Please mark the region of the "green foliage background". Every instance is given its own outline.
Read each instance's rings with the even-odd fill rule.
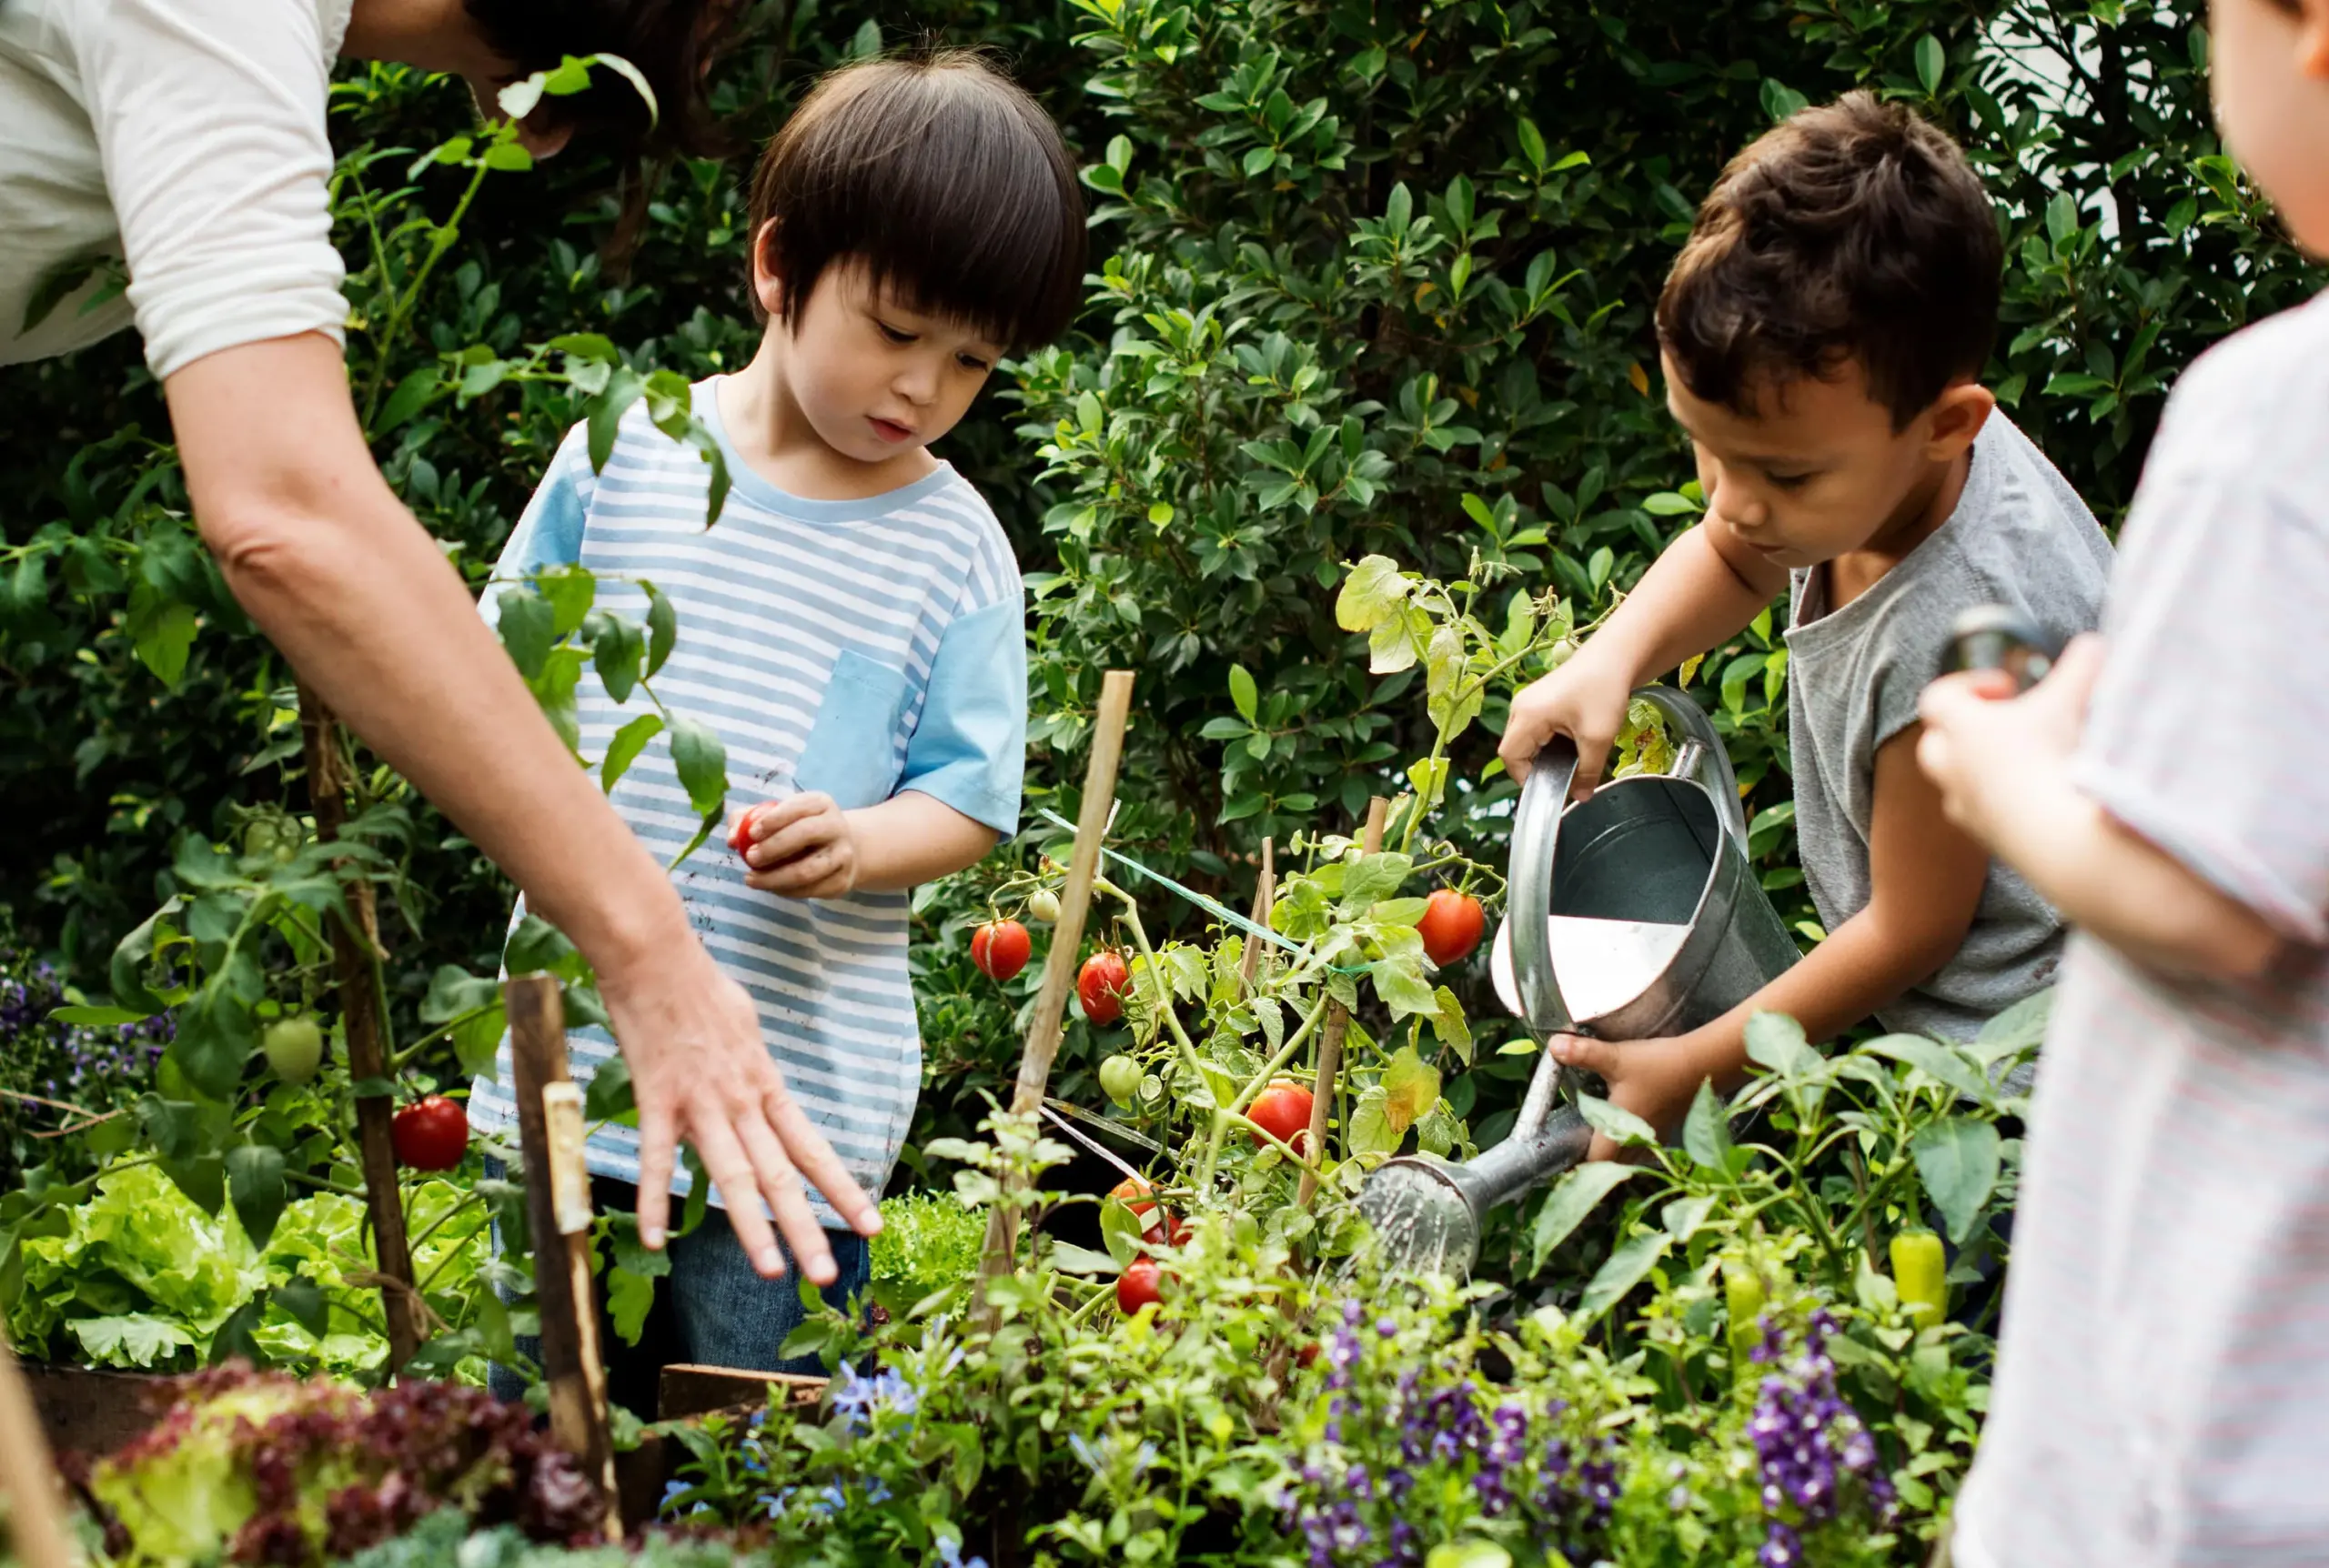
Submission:
[[[1034,589],[1032,802],[1070,813],[1090,707],[1106,667],[1140,672],[1117,842],[1131,853],[1242,898],[1261,838],[1346,828],[1429,744],[1413,672],[1376,678],[1330,609],[1341,563],[1375,551],[1448,579],[1479,555],[1503,570],[1495,597],[1560,584],[1584,623],[1631,583],[1689,511],[1687,457],[1660,407],[1648,310],[1696,199],[1731,153],[1789,108],[1860,85],[1911,102],[1961,136],[1991,183],[2010,244],[2005,325],[1991,375],[2003,402],[2107,520],[2122,516],[2173,373],[2227,331],[2302,298],[2317,282],[2220,153],[2207,110],[2199,0],[899,0],[886,5],[760,0],[716,86],[741,144],[767,136],[815,73],[851,55],[924,39],[993,47],[1059,116],[1088,167],[1098,276],[1077,337],[1016,367],[944,447],[1004,517]],[[113,941],[166,894],[173,839],[229,831],[237,808],[276,797],[289,676],[228,601],[186,521],[157,393],[126,337],[65,361],[0,372],[0,904],[24,940],[98,989]],[[424,305],[434,351],[603,332],[635,367],[700,376],[743,362],[754,344],[741,290],[743,159],[664,169],[635,250],[610,260],[615,170],[584,155],[492,184]],[[564,388],[528,385],[438,407],[388,434],[378,454],[391,481],[474,581],[484,573],[575,408]],[[963,951],[993,868],[924,894],[918,964],[931,1073],[923,1130],[961,1131],[1014,1053],[1012,1007],[1033,996],[1033,969],[999,1005]],[[486,962],[501,934],[507,891],[469,845],[420,810],[388,936],[405,996],[439,962]],[[1695,685],[1731,739],[1774,893],[1796,898],[1785,772],[1783,654],[1761,628],[1706,663]],[[392,68],[348,68],[335,95],[341,146],[428,147],[470,112],[459,88]],[[1496,859],[1510,786],[1490,773],[1496,700],[1455,752],[1452,831]],[[368,349],[364,248],[349,232],[354,353]],[[1083,1026],[1063,1061],[1064,1092],[1093,1099]],[[432,212],[450,208],[461,176],[446,169],[416,176]],[[1256,678],[1250,714],[1231,700],[1234,667]]]

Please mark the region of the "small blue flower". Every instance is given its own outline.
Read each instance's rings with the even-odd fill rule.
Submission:
[[[936,1538],[936,1560],[941,1568],[988,1568],[986,1561],[979,1555],[963,1556],[960,1539],[943,1535]]]

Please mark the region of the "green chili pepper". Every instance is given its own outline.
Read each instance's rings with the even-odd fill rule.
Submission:
[[[1947,1303],[1946,1260],[1941,1238],[1929,1230],[1910,1230],[1895,1235],[1889,1245],[1894,1282],[1903,1306],[1919,1327],[1931,1327],[1942,1322]]]
[[[1720,1260],[1729,1319],[1728,1337],[1733,1358],[1734,1377],[1742,1376],[1750,1352],[1761,1337],[1760,1319],[1767,1301],[1765,1282],[1750,1259],[1742,1252],[1726,1252]]]

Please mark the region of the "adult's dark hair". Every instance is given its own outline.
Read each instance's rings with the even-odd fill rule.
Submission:
[[[1051,119],[1031,96],[973,53],[942,51],[866,62],[835,70],[819,82],[769,145],[754,174],[750,204],[756,257],[780,280],[779,315],[792,322],[828,266],[856,258],[867,264],[874,286],[896,291],[911,307],[970,322],[1009,347],[1022,349],[1053,341],[1067,329],[1081,304],[1085,251],[1085,215],[1074,163]]]
[[[489,46],[527,74],[555,67],[566,55],[618,55],[637,68],[656,95],[657,112],[652,117],[634,86],[613,71],[593,71],[591,85],[580,94],[543,97],[536,116],[620,155],[715,156],[731,150],[715,126],[705,100],[704,69],[741,8],[740,0],[463,0],[465,10]]]
[[[1996,335],[2003,251],[1991,204],[1958,146],[1944,133],[1905,108],[1856,91],[1830,105],[1799,111],[1736,156],[1707,196],[1663,289],[1655,315],[1660,344],[1692,396],[1751,417],[1760,397],[1803,377],[1830,377],[1850,359],[1862,365],[1870,394],[1902,428],[1956,380],[1979,377]]]

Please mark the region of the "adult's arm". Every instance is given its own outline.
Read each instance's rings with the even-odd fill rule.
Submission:
[[[640,1221],[642,1241],[658,1246],[665,1233],[676,1139],[693,1141],[750,1255],[771,1276],[782,1267],[755,1193],[764,1197],[806,1272],[822,1283],[835,1276],[830,1250],[799,1186],[804,1172],[849,1223],[870,1235],[879,1216],[791,1097],[762,1043],[756,1013],[743,990],[719,971],[689,927],[668,878],[560,742],[434,542],[385,486],[360,435],[338,347],[320,332],[229,347],[192,361],[164,382],[197,520],[238,601],[328,704],[516,880],[532,910],[564,930],[592,963],[631,1073],[640,1116]]]

